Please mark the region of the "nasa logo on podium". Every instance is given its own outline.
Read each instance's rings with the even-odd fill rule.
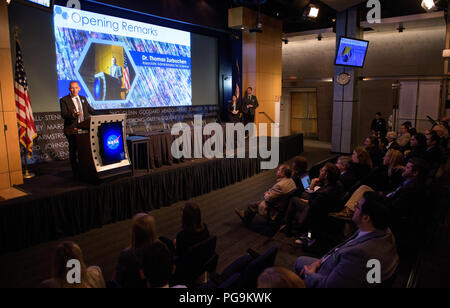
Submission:
[[[119,146],[120,142],[119,140],[121,137],[122,136],[110,135],[107,141],[107,145],[110,150],[116,150]]]

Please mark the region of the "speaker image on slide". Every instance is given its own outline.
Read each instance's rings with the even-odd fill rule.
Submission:
[[[91,93],[95,101],[125,101],[130,92],[132,83],[135,79],[136,73],[123,46],[117,45],[112,45],[112,42],[102,43],[94,42],[87,47],[86,55],[83,59],[79,69],[79,73],[82,79]]]

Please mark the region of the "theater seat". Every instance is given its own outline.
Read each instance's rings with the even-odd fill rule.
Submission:
[[[273,266],[275,261],[276,256],[278,251],[278,247],[272,246],[274,247],[269,248],[266,252],[255,259],[250,263],[242,273],[238,283],[237,287],[241,289],[252,289],[256,288],[257,284],[257,280],[260,274],[266,269]]]
[[[215,272],[218,261],[218,256],[215,251],[217,239],[215,235],[189,248],[183,257],[176,263],[176,271],[174,277],[175,282],[178,284],[184,284],[188,286],[192,286],[197,284],[197,280],[206,272],[211,273]]]

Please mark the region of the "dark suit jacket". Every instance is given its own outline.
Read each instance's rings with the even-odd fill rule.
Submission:
[[[255,115],[255,111],[256,109],[259,105],[256,96],[252,95],[251,99],[249,101],[248,95],[245,95],[243,98],[242,107],[242,111],[247,114],[254,115]],[[255,107],[251,108],[247,108],[248,105],[252,105]]]
[[[340,181],[343,186],[344,191],[346,192],[350,192],[352,188],[357,182],[358,181],[357,177],[354,173],[353,171],[349,170],[342,174],[340,176]]]
[[[377,230],[377,231],[367,234],[354,241],[356,234],[345,242],[331,251],[321,265],[317,273],[306,276],[305,283],[308,288],[359,288],[372,286],[367,281],[367,275],[369,271],[367,264],[369,260],[375,259],[381,262],[381,276],[382,282],[391,278],[396,271],[399,262],[399,258],[397,253],[395,240],[393,235],[389,230],[385,231]]]
[[[240,102],[238,100],[236,103],[236,111],[240,112],[236,115],[232,113],[234,109],[232,101],[228,106],[229,118],[229,122],[235,123],[239,122],[239,117],[242,112],[242,106]]]
[[[70,95],[68,95],[60,99],[61,116],[64,120],[64,132],[66,135],[70,134],[70,130],[72,130],[77,127],[78,123],[78,117],[74,115],[73,111],[76,109],[75,104],[74,104]],[[95,111],[89,104],[86,98],[87,97],[79,96],[81,101],[83,110],[84,118],[87,119],[92,115],[95,115]]]
[[[386,134],[387,129],[386,128],[386,123],[384,119],[380,118],[379,120],[373,119],[371,126],[371,130],[376,131],[374,132],[379,132],[382,137],[384,137]]]

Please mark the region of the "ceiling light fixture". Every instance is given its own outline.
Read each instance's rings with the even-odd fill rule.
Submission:
[[[435,1],[433,0],[423,0],[421,5],[427,12],[431,12],[435,10],[436,8]]]
[[[315,5],[310,2],[306,7],[304,12],[303,14],[303,18],[309,18],[314,19],[318,17],[320,10],[320,8],[319,7]]]

